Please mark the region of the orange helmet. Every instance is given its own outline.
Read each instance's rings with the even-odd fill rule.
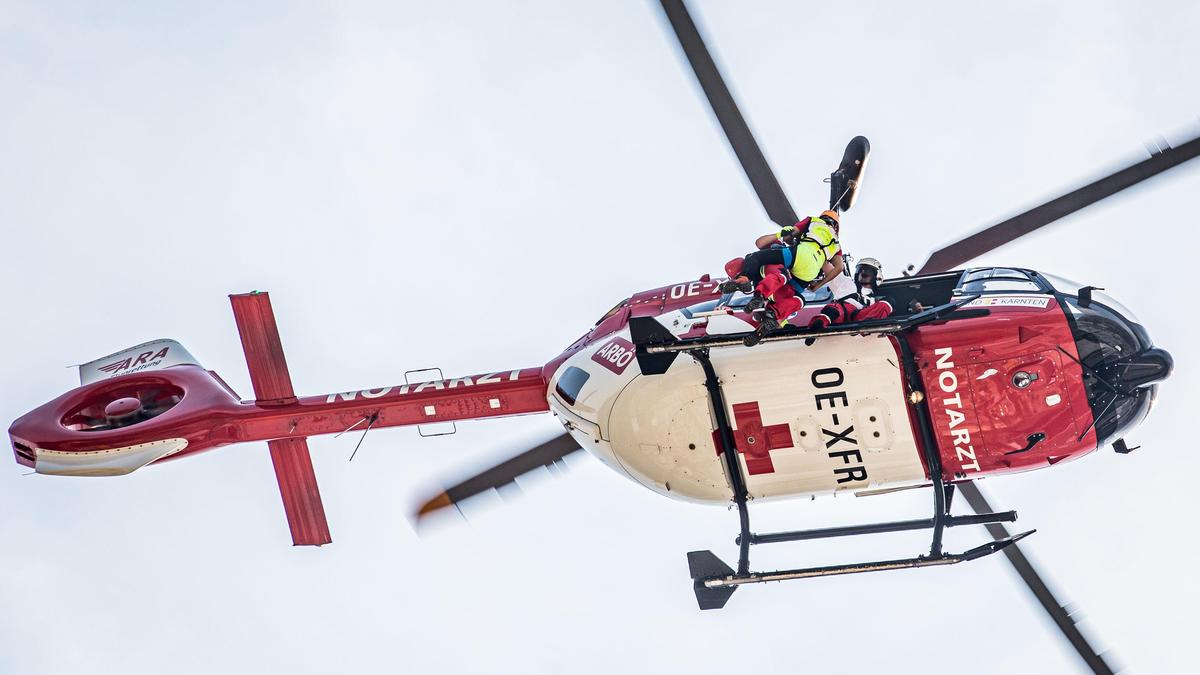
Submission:
[[[832,226],[835,232],[840,232],[840,218],[837,212],[832,210],[826,210],[820,214],[820,217],[831,223]]]

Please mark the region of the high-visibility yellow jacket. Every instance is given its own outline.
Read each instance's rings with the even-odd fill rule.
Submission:
[[[807,283],[820,277],[825,263],[841,252],[840,243],[832,226],[823,218],[817,216],[807,219],[807,225],[796,244],[784,250],[784,263],[794,278]],[[780,237],[785,233],[781,230]]]

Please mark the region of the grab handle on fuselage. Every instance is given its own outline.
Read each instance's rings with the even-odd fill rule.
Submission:
[[[1036,432],[1038,433],[1030,434],[1027,438],[1027,445],[1020,449],[1011,451],[1004,453],[1007,456],[1027,452],[1031,450],[1046,438],[1046,434],[1042,432]]]

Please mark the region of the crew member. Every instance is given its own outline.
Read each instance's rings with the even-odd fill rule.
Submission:
[[[750,313],[765,307],[757,331],[746,339],[747,346],[757,344],[766,333],[786,323],[789,317],[804,306],[802,293],[805,289],[814,291],[843,275],[844,260],[838,238],[839,228],[838,213],[826,210],[819,216],[807,218],[774,234],[763,235],[756,240],[757,250],[742,258],[735,259],[726,264],[726,271],[730,278],[718,288],[723,293],[739,290],[754,295],[744,309]]]
[[[877,297],[878,284],[882,279],[882,265],[874,258],[864,258],[856,265],[854,278],[855,292],[842,298],[836,298],[822,309],[809,323],[809,328],[825,328],[835,324],[886,318],[894,311],[889,301]]]
[[[835,211],[825,211],[819,216],[806,218],[795,225],[782,228],[778,233],[763,235],[756,240],[757,250],[742,258],[735,259],[726,264],[726,270],[731,277],[720,285],[720,292],[727,293],[737,290],[747,293],[757,291],[766,274],[765,267],[769,265],[781,265],[793,281],[798,282],[801,289],[815,290],[828,283],[843,271],[844,265],[839,239],[839,217]]]

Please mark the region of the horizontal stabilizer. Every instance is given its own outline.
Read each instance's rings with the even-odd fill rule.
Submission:
[[[256,399],[260,405],[277,405],[296,400],[268,293],[253,292],[230,297]],[[293,540],[295,545],[322,545],[332,542],[317,484],[306,439],[300,436],[267,441]]]
[[[231,295],[230,298],[241,340],[256,400],[264,404],[275,404],[294,401],[295,396],[269,296],[266,292],[253,292],[247,294]]]
[[[331,543],[331,538],[306,440],[302,437],[268,441],[270,452],[294,545],[321,545]]]
[[[735,571],[708,550],[692,551],[687,553],[690,575],[694,582],[694,590],[700,610],[723,608],[738,586],[725,586],[714,588],[705,587],[704,580],[709,578],[733,575]]]

